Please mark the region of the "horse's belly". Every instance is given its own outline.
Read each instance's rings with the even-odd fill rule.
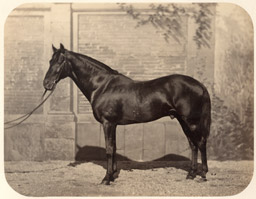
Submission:
[[[134,88],[132,89],[128,87],[126,90],[122,90],[122,92],[115,90],[106,92],[94,103],[93,108],[96,118],[99,118],[98,121],[103,121],[104,119],[117,124],[125,124],[140,123],[152,121],[168,115],[169,115],[171,107],[168,101],[165,93],[159,89],[154,91],[152,89],[148,89],[144,88],[139,90]],[[124,89],[126,87],[121,87]]]
[[[121,119],[118,123],[119,124],[126,124],[141,123],[150,122],[158,119],[167,115],[161,114],[163,115],[155,115],[151,116],[145,115],[141,115],[137,114],[140,116],[129,117],[125,117]]]
[[[121,119],[119,122],[120,124],[135,123],[149,122],[160,118],[169,115],[169,112],[170,108],[164,101],[153,99],[155,100],[145,100],[141,102],[132,103],[130,102],[124,103],[123,106],[122,112],[123,114]]]

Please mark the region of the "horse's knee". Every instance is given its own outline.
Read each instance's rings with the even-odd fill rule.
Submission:
[[[194,152],[198,151],[198,148],[196,144],[195,144],[191,141],[189,141],[190,146],[192,151],[194,151]]]
[[[189,128],[191,132],[195,132],[197,128],[197,125],[193,124],[189,125]]]
[[[106,153],[107,155],[111,155],[112,156],[114,152],[114,147],[112,146],[108,146],[106,149]]]
[[[206,150],[206,140],[203,136],[199,142],[198,141],[198,146],[200,150]]]

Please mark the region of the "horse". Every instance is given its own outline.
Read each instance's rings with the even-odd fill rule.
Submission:
[[[106,174],[101,183],[107,185],[114,181],[117,177],[116,142],[116,129],[117,125],[124,125],[154,121],[162,117],[168,116],[172,119],[176,118],[180,124],[187,138],[192,151],[192,156],[191,165],[186,178],[193,179],[197,176],[197,169],[198,149],[200,149],[202,165],[201,179],[206,182],[206,174],[208,171],[206,147],[207,139],[210,133],[211,117],[211,103],[209,94],[206,88],[203,84],[191,77],[179,74],[174,74],[147,81],[135,81],[113,69],[103,63],[85,55],[68,50],[61,43],[59,50],[52,45],[53,52],[49,68],[44,78],[43,85],[46,90],[52,91],[60,80],[68,77],[72,79],[90,103],[95,119],[102,124],[105,138],[106,153],[107,165]]]

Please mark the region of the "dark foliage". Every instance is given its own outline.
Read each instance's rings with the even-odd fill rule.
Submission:
[[[228,104],[226,99],[221,95],[216,93],[214,89],[214,84],[209,82],[207,77],[205,74],[205,68],[204,61],[201,61],[195,69],[196,71],[195,78],[200,80],[206,85],[208,89],[212,91],[211,97],[212,107],[212,122],[210,136],[208,140],[208,153],[210,159],[225,160],[238,160],[253,159],[253,146],[254,142],[253,135],[253,101],[251,96],[245,101],[248,102],[241,107],[242,113],[241,115],[234,109],[233,104]],[[229,76],[230,80],[233,79],[233,82],[240,88],[240,84],[235,77],[237,74],[229,72],[226,76]],[[243,74],[242,73],[244,85],[247,81],[251,82],[247,73]],[[239,101],[235,104],[238,105],[242,103]],[[236,92],[232,91],[233,95],[237,94]],[[226,89],[230,86],[225,85]],[[239,67],[234,65],[233,65],[233,67]],[[231,87],[234,87],[233,83]],[[230,57],[226,57],[227,59]]]
[[[182,29],[182,24],[185,16],[190,17],[196,22],[197,28],[193,39],[194,39],[199,49],[201,46],[210,48],[210,41],[212,36],[211,27],[211,18],[213,14],[211,11],[212,4],[194,4],[193,8],[187,8],[179,5],[173,4],[163,4],[165,5],[160,4],[156,5],[154,4],[150,4],[148,9],[151,11],[146,14],[143,14],[143,11],[135,8],[133,5],[129,4],[122,3],[118,6],[134,19],[138,22],[136,27],[144,26],[142,25],[150,24],[160,31],[165,40],[168,42],[170,38],[171,38],[180,43],[181,39],[185,36]]]
[[[229,106],[224,105],[224,100],[217,96],[218,95],[213,94],[212,99],[212,106],[213,104],[212,113],[212,118],[213,122],[212,127],[211,134],[208,147],[209,153],[215,159],[227,160],[228,159],[253,159],[253,131],[252,122],[253,118],[251,117],[247,118],[246,121],[242,121],[237,114],[228,107]]]

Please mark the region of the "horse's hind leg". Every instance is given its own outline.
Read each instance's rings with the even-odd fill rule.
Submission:
[[[206,181],[206,174],[208,171],[207,159],[206,146],[207,141],[206,140],[204,137],[202,137],[200,142],[198,144],[199,149],[201,153],[202,167],[202,172],[201,176],[204,181]]]
[[[189,144],[191,148],[192,152],[191,168],[187,176],[187,179],[194,179],[196,176],[197,172],[197,168],[198,152],[198,147],[195,141],[194,140],[193,131],[192,133],[188,126],[186,122],[181,118],[180,117],[176,117],[180,124],[184,132],[187,137]]]
[[[118,177],[117,163],[116,152],[116,133],[114,133],[113,138],[113,177],[112,181],[114,181],[114,179]]]
[[[198,161],[197,163],[198,157],[198,149],[197,145],[194,144],[188,136],[188,139],[192,152],[191,170],[189,172],[187,176],[187,179],[194,179],[196,177],[197,171],[197,165]]]

